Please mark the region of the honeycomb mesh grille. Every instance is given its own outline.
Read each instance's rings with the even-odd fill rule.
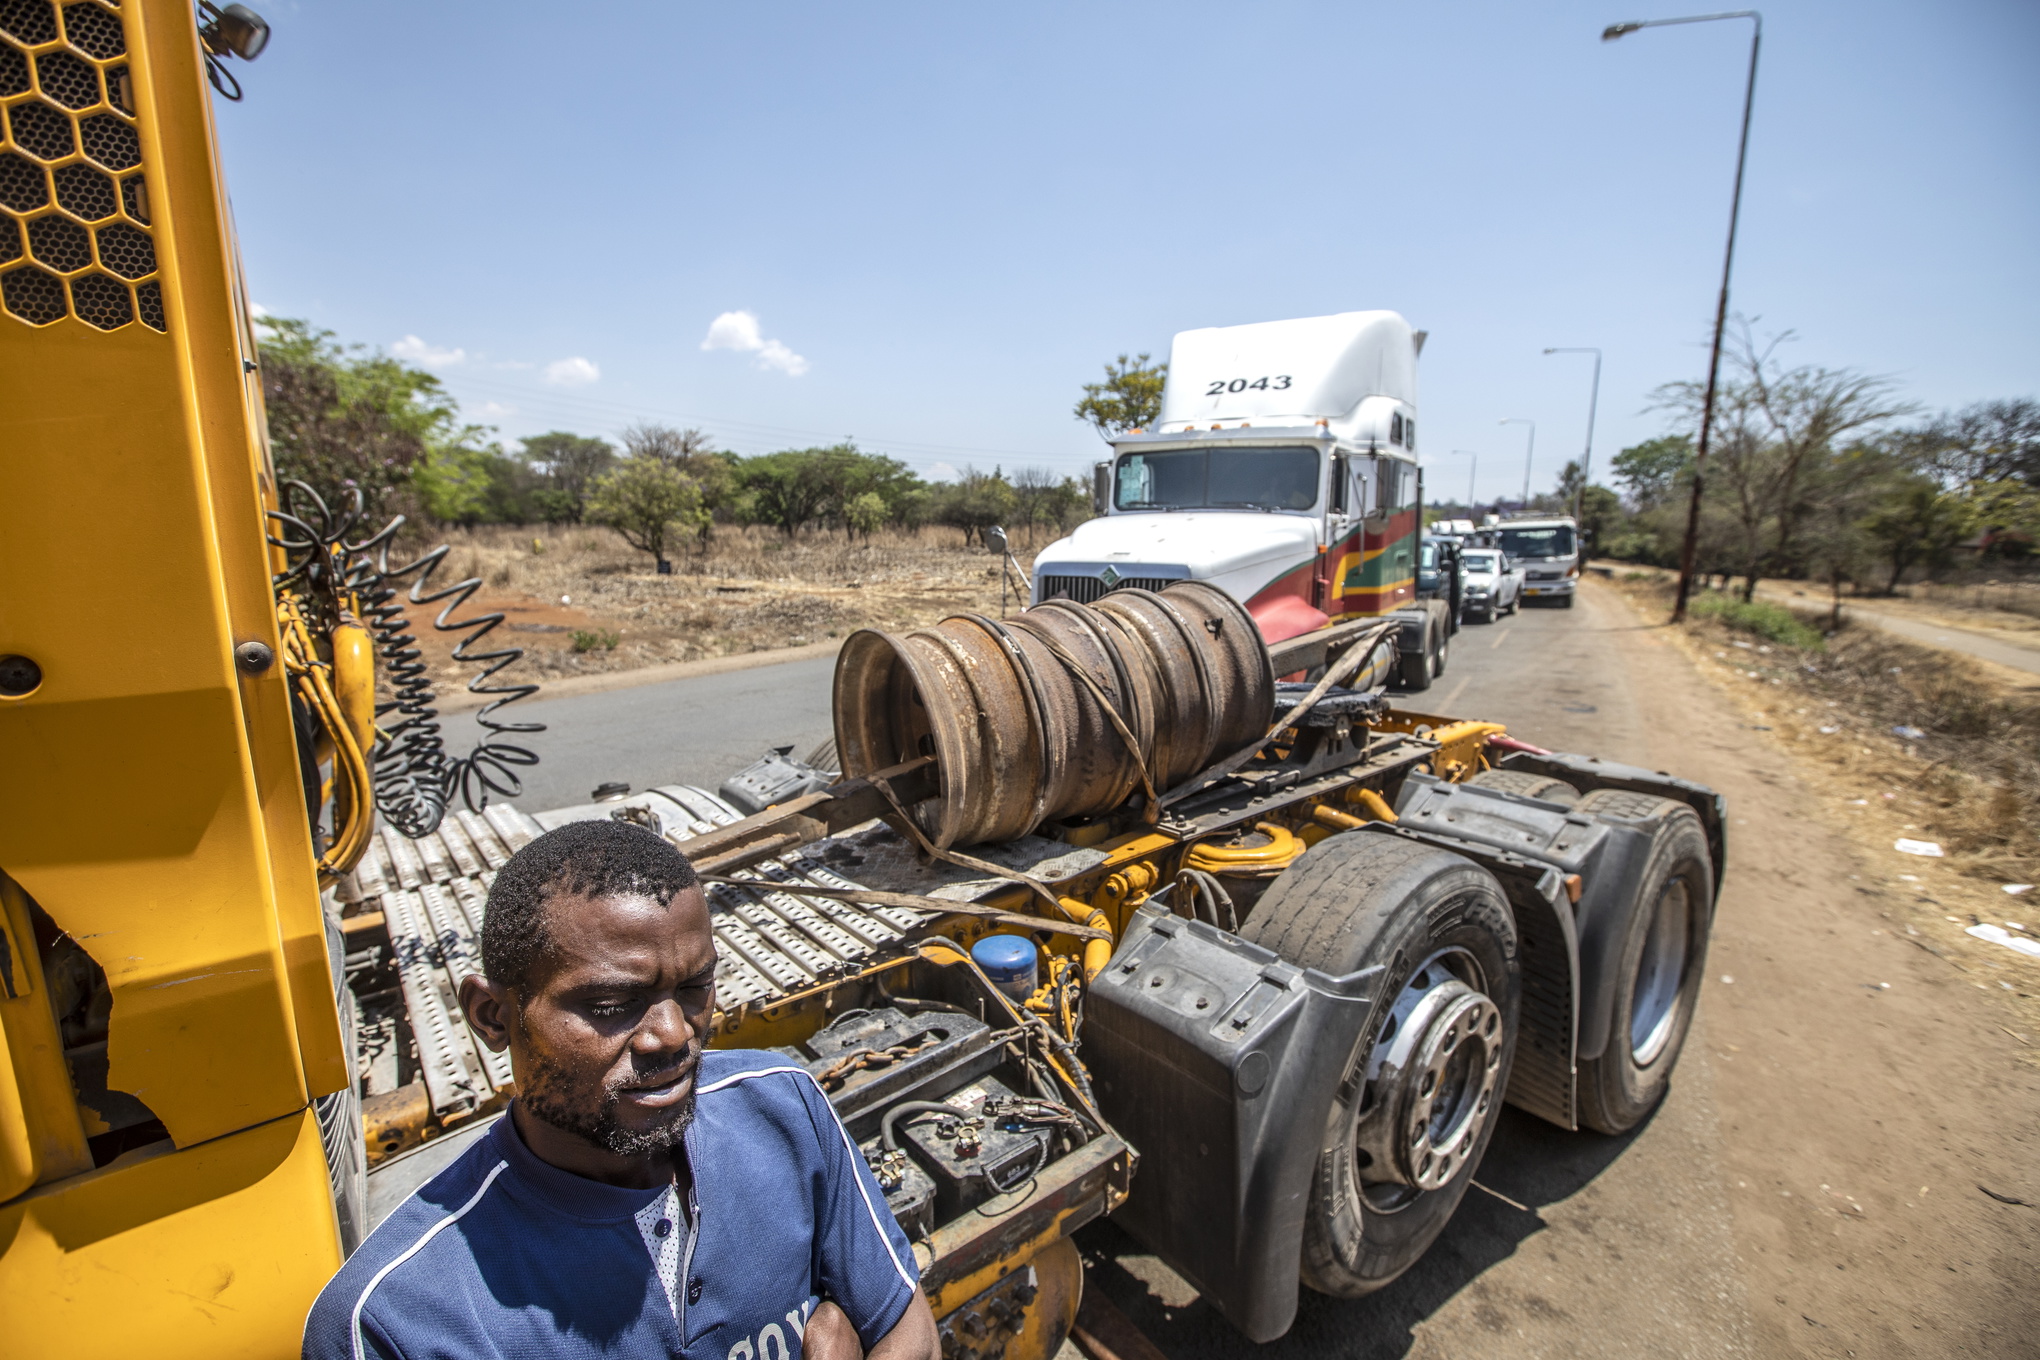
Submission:
[[[136,322],[160,334],[168,327],[153,235],[125,32],[116,0],[0,0],[0,167],[0,308],[12,322],[44,327],[70,317],[100,331],[115,331]]]
[[[124,55],[126,50],[120,18],[97,4],[88,2],[68,4],[64,10],[65,35],[74,47],[102,60],[109,60]]]
[[[36,45],[54,41],[58,37],[55,6],[47,0],[0,0],[0,30],[25,45]]]
[[[45,97],[67,109],[76,110],[89,108],[101,102],[98,72],[89,62],[64,51],[48,51],[38,55],[35,62],[37,83]]]
[[[57,169],[52,175],[58,204],[66,212],[84,221],[96,222],[112,216],[119,210],[119,202],[110,177],[87,164],[75,163]]]

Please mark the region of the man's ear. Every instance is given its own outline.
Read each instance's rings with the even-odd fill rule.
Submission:
[[[459,984],[459,1000],[466,1019],[471,1028],[493,1052],[502,1052],[508,1047],[510,1039],[509,1029],[517,1002],[513,989],[505,985],[493,984],[479,974],[467,974]]]

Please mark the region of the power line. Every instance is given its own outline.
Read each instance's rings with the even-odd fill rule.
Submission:
[[[657,417],[703,427],[728,442],[751,442],[790,439],[844,440],[842,433],[688,414],[656,406],[560,393],[540,392],[467,374],[441,377],[448,387],[472,387],[486,396],[508,397],[529,406],[577,417],[600,416],[619,418]],[[996,449],[891,439],[879,435],[869,441],[885,448],[927,456],[1017,458],[1055,463],[1082,462],[1077,456],[1008,449]]]

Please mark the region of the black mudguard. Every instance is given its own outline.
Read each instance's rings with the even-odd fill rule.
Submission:
[[[1326,1111],[1375,998],[1380,968],[1337,978],[1286,963],[1273,952],[1202,923],[1146,906],[1136,912],[1118,950],[1087,996],[1083,1051],[1104,1116],[1142,1155],[1129,1200],[1113,1217],[1191,1282],[1235,1328],[1254,1341],[1271,1341],[1289,1330],[1298,1302],[1301,1237]]]

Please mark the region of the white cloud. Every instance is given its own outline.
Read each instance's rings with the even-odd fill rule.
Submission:
[[[759,367],[797,377],[809,369],[809,362],[779,340],[764,338],[756,315],[745,310],[721,313],[712,322],[700,348],[706,351],[727,349],[757,354]]]
[[[484,418],[493,419],[499,419],[517,413],[518,407],[487,400],[480,408],[480,413]]]
[[[433,368],[456,366],[464,362],[467,356],[464,349],[434,347],[413,334],[408,334],[391,346],[391,353],[399,359]]]
[[[928,469],[928,480],[936,482],[953,482],[957,480],[960,474],[955,466],[946,462],[936,462]]]
[[[760,367],[779,370],[790,376],[798,377],[805,373],[809,366],[808,361],[777,340],[767,340],[759,352]]]
[[[249,302],[250,314],[257,319],[268,317],[271,313],[267,307],[257,302]]]
[[[562,386],[581,386],[597,382],[601,376],[597,365],[584,357],[573,356],[555,361],[547,365],[544,371],[545,380],[552,384]]]

